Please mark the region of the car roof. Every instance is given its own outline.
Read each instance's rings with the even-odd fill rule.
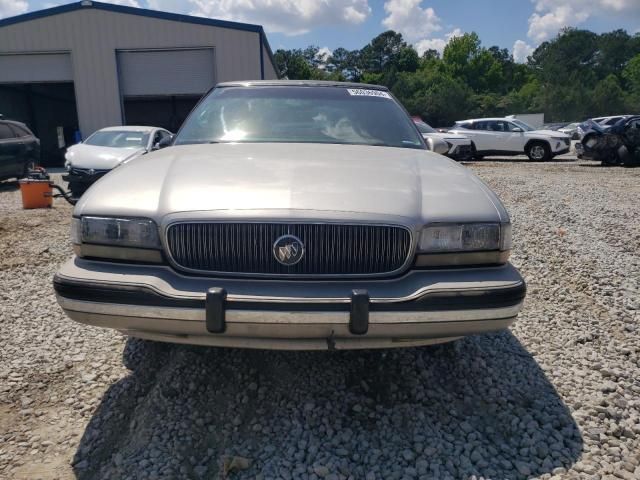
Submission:
[[[145,132],[149,132],[155,129],[161,129],[160,127],[146,126],[139,126],[128,125],[124,126],[116,126],[103,128],[98,131],[132,131]]]
[[[368,84],[348,82],[344,82],[320,80],[248,80],[246,81],[235,81],[219,83],[216,87],[228,87],[232,86],[236,87],[267,86],[286,86],[293,87],[306,86],[346,88],[355,88],[377,90],[388,91],[387,87],[379,85]]]
[[[26,124],[25,123],[13,120],[6,119],[4,118],[0,118],[0,122],[6,123],[28,128]]]

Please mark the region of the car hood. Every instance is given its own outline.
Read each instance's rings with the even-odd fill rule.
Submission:
[[[408,225],[447,221],[505,221],[508,217],[499,200],[470,170],[445,157],[419,149],[348,145],[255,143],[251,144],[218,144],[174,146],[144,156],[115,170],[95,183],[76,205],[75,215],[115,215],[152,218],[158,222],[193,216],[218,219],[230,217],[352,219],[395,221]]]
[[[114,168],[125,160],[129,160],[146,152],[144,148],[118,148],[97,146],[82,144],[71,146],[67,151],[66,158],[74,167],[101,170],[109,170]]]

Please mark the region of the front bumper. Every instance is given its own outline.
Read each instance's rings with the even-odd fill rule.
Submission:
[[[216,346],[283,349],[342,349],[399,347],[439,343],[463,336],[507,328],[515,319],[522,306],[526,288],[522,278],[511,264],[496,267],[421,271],[413,270],[398,278],[390,279],[335,281],[252,280],[232,278],[210,278],[180,275],[166,266],[129,265],[87,260],[75,257],[61,268],[54,280],[58,302],[70,318],[87,324],[118,329],[129,335],[154,340]],[[211,287],[224,288],[227,293],[224,309],[224,332],[215,334],[208,330],[210,309],[206,293]],[[355,289],[368,293],[366,334],[356,334],[351,327],[354,316],[352,294]]]
[[[77,169],[72,169],[63,175],[62,176],[62,180],[68,183],[74,194],[81,195],[94,183],[109,172],[111,170],[99,170]]]

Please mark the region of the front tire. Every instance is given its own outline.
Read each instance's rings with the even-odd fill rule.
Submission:
[[[526,154],[531,161],[541,162],[550,160],[552,157],[550,148],[548,144],[544,142],[533,142],[527,147]]]

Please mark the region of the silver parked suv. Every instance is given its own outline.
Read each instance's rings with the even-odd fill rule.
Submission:
[[[494,193],[470,171],[450,159],[428,151],[413,121],[383,86],[327,82],[259,81],[219,84],[191,113],[171,147],[156,151],[120,167],[96,182],[75,207],[72,234],[75,256],[58,271],[54,283],[60,305],[74,321],[118,329],[130,335],[153,340],[219,346],[290,349],[339,349],[414,346],[444,342],[466,335],[504,329],[516,319],[525,295],[525,281],[508,261],[511,244],[510,217]]]

